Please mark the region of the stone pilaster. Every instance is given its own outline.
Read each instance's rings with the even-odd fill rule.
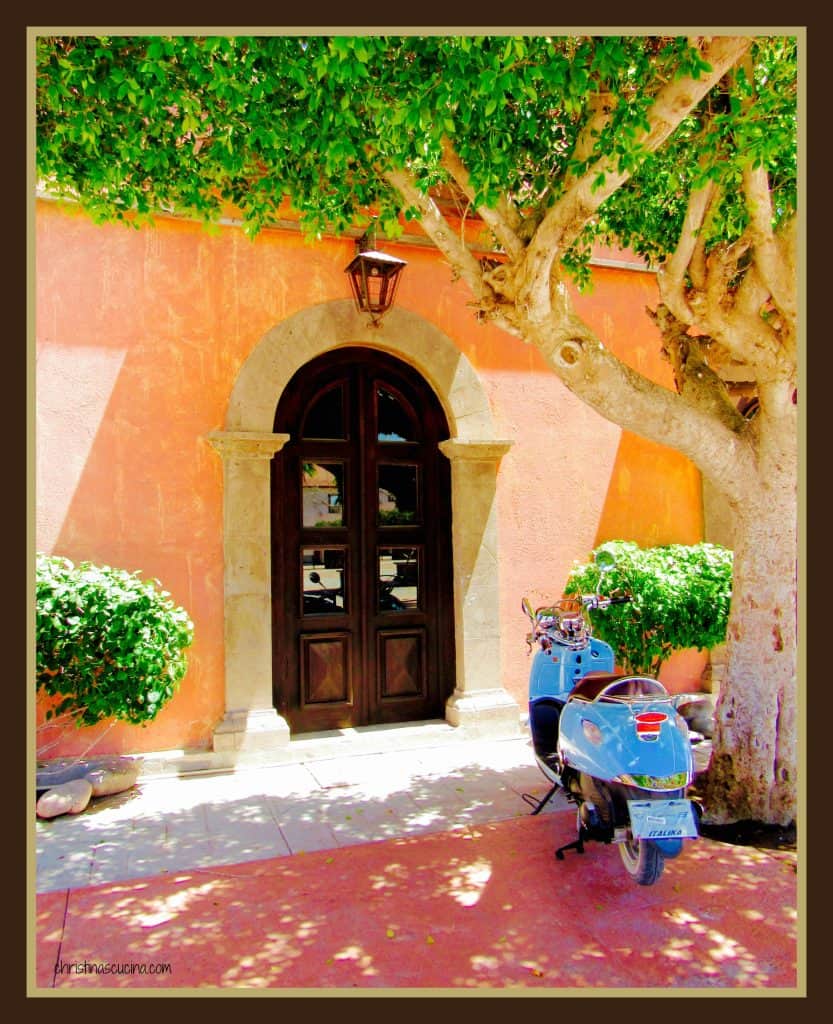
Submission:
[[[236,431],[210,433],[206,439],[222,458],[224,481],[224,581],[225,613],[224,617],[226,714],[214,733],[213,746],[215,751],[269,750],[289,744],[289,727],[273,706],[272,682],[270,461],[289,439],[289,435]]]
[[[511,441],[466,441],[457,439],[440,442],[440,449],[451,462],[452,492],[452,540],[454,552],[454,593],[456,661],[456,689],[446,705],[446,718],[450,723],[476,735],[513,735],[519,731],[519,707],[501,684],[499,597],[497,546],[496,480],[500,461],[511,445]]]

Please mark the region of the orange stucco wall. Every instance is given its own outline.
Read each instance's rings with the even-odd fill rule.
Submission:
[[[231,225],[211,232],[189,222],[161,218],[153,229],[95,225],[78,211],[40,200],[36,207],[36,543],[39,550],[134,570],[159,579],[195,621],[196,637],[179,694],[146,728],[115,726],[96,745],[97,752],[133,752],[206,746],[224,710],[222,467],[204,437],[223,427],[228,398],[240,367],[268,329],[304,307],[349,296],[344,270],[353,253],[352,241],[328,239],[310,246],[295,231],[266,231],[253,243]],[[492,326],[476,324],[463,283],[453,281],[442,259],[430,248],[386,244],[385,249],[409,261],[396,302],[433,323],[456,343],[477,370],[490,401],[498,434],[516,442],[501,464],[498,487],[501,597],[504,681],[511,694],[524,705],[527,664],[520,596],[545,600],[560,591],[570,567],[603,539],[624,538],[647,544],[701,540],[702,520],[699,474],[678,454],[623,432],[580,404],[546,367],[537,351]],[[617,354],[656,379],[670,384],[669,370],[659,357],[659,338],[643,309],[657,300],[652,274],[597,267],[593,294],[577,298],[578,309]],[[48,756],[78,753],[96,736],[88,731],[63,734]],[[682,686],[698,676],[702,660],[688,658],[667,677]]]

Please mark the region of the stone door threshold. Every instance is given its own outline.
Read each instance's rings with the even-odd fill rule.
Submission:
[[[233,771],[240,768],[258,768],[379,753],[474,742],[484,738],[464,728],[440,719],[389,725],[375,725],[304,734],[291,738],[289,743],[271,750],[246,751],[172,750],[134,755],[142,764],[139,778],[150,779]],[[523,721],[515,739],[526,732]]]

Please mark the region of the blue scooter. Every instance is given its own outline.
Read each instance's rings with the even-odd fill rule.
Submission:
[[[533,625],[526,643],[537,648],[531,667],[529,686],[529,721],[536,762],[552,787],[540,801],[527,794],[536,815],[559,790],[577,807],[577,838],[554,852],[560,861],[569,848],[583,854],[585,840],[617,844],[626,871],[638,885],[652,885],[662,876],[665,859],[680,855],[684,839],[698,837],[693,803],[684,796],[693,776],[693,761],[687,721],[676,711],[675,699],[657,679],[614,672],[614,654],[610,646],[593,636],[584,609],[601,609],[631,600],[629,595],[600,596],[603,575],[614,567],[613,557],[601,551],[595,556],[601,579],[596,594],[563,598],[549,607],[533,609],[525,597],[521,606]]]

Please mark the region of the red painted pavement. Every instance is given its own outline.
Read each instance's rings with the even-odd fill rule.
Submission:
[[[589,844],[583,856],[570,851],[562,863],[553,858],[554,847],[573,838],[573,812],[522,818],[440,834],[378,842],[231,866],[177,872],[148,879],[42,894],[37,897],[37,987],[42,988],[127,988],[460,989],[517,987],[548,989],[764,988],[798,991],[796,854],[732,846],[702,839],[689,843],[653,887],[638,887],[627,878],[615,848]],[[170,973],[93,974],[102,964],[170,965]]]

